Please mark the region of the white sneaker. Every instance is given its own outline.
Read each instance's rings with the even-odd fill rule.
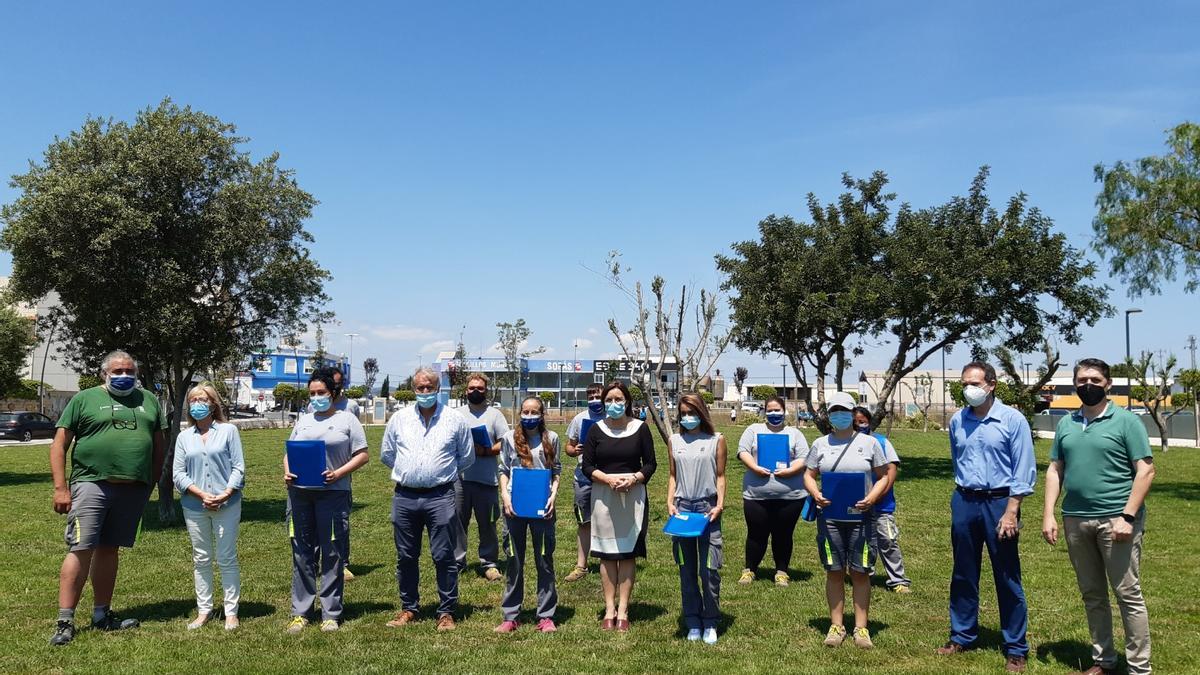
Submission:
[[[717,643],[718,639],[717,632],[715,628],[706,628],[703,633],[703,642],[709,645],[713,645]]]
[[[701,629],[690,629],[687,634],[687,640],[692,641],[697,641],[701,640]]]

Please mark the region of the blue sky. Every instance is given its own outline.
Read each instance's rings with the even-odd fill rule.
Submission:
[[[600,267],[608,250],[619,249],[637,277],[663,274],[671,284],[717,285],[712,255],[756,234],[756,222],[770,213],[804,216],[805,193],[834,200],[843,170],[860,176],[882,168],[901,198],[921,207],[964,192],[979,165],[992,165],[991,195],[996,203],[1023,189],[1081,249],[1089,245],[1096,190],[1092,165],[1161,152],[1165,129],[1200,115],[1200,49],[1193,40],[1200,9],[1189,3],[735,3],[697,2],[329,4],[214,3],[10,4],[0,12],[0,174],[20,173],[54,138],[78,127],[87,115],[127,119],[167,95],[238,125],[256,158],[274,150],[321,203],[309,224],[316,257],[335,276],[328,289],[341,325],[325,326],[332,349],[346,351],[353,331],[355,362],[376,355],[384,371],[399,375],[463,335],[471,353],[495,343],[495,323],[524,317],[553,357],[570,356],[573,340],[585,344],[579,356],[599,357],[616,351],[605,321],[614,314],[627,323],[631,308],[585,266]],[[1185,339],[1200,332],[1196,298],[1171,285],[1159,297],[1131,301],[1114,280],[1114,305],[1146,310],[1134,318],[1134,347],[1172,350],[1186,360]],[[1081,346],[1064,345],[1064,358],[1124,355],[1123,317],[1098,324]],[[720,363],[724,371],[746,364],[753,378],[779,374],[778,360],[731,353]],[[865,354],[856,367],[882,369],[891,354],[881,348]],[[16,197],[4,184],[0,202]]]

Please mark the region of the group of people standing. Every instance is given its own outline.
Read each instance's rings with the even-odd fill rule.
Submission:
[[[439,402],[439,374],[423,367],[412,378],[417,405],[397,411],[385,428],[380,457],[394,484],[391,510],[400,609],[387,625],[400,628],[419,620],[419,557],[426,534],[437,575],[436,630],[454,630],[460,573],[467,568],[466,531],[477,521],[481,572],[486,579],[506,581],[497,633],[512,633],[520,627],[527,545],[531,545],[536,577],[536,631],[554,633],[557,593],[553,559],[562,458],[559,437],[546,427],[544,403],[534,396],[523,400],[515,429],[488,403],[487,376],[473,373],[466,382],[468,406],[452,411]],[[898,454],[888,439],[872,432],[870,412],[839,391],[825,404],[832,432],[808,444],[797,428],[786,426],[783,400],[766,401],[764,422],[748,426],[738,444],[737,457],[745,466],[741,496],[747,532],[741,584],[754,583],[770,539],[777,586],[788,586],[794,534],[799,519],[815,520],[817,553],[823,569],[831,623],[824,644],[873,647],[867,627],[874,561],[882,558],[890,590],[909,593],[894,515]],[[1099,359],[1083,359],[1073,373],[1083,407],[1060,422],[1051,452],[1041,533],[1052,546],[1060,538],[1054,507],[1061,491],[1066,541],[1087,611],[1096,674],[1116,667],[1107,589],[1111,587],[1121,608],[1130,673],[1150,672],[1149,627],[1139,581],[1145,498],[1154,475],[1148,437],[1138,418],[1108,402],[1109,366]],[[59,616],[51,645],[68,644],[75,636],[74,609],[90,575],[95,598],[92,626],[103,631],[137,627],[110,608],[120,548],[134,545],[145,504],[164,460],[166,417],[156,398],[136,386],[137,366],[131,355],[117,350],[103,361],[104,385],[76,394],[62,414],[50,454],[55,511],[67,515],[66,554],[60,571]],[[949,437],[955,484],[951,502],[950,639],[937,653],[948,657],[977,646],[980,558],[987,548],[996,582],[1007,670],[1020,672],[1025,666],[1027,614],[1018,551],[1021,506],[1037,479],[1031,432],[1023,415],[995,398],[996,372],[986,363],[972,362],[962,370],[965,406],[950,422]],[[565,453],[580,460],[573,476],[578,558],[566,581],[587,577],[589,556],[599,558],[604,601],[601,629],[630,631],[629,608],[636,578],[636,558],[645,557],[650,512],[647,487],[658,468],[650,426],[633,416],[633,400],[623,382],[588,388],[588,408],[569,423]],[[291,440],[324,440],[326,467],[321,487],[298,486],[283,456],[293,566],[290,633],[301,633],[320,606],[321,631],[339,630],[349,548],[352,474],[368,462],[366,435],[334,369],[318,369],[309,380],[310,407],[292,429]],[[238,430],[224,418],[220,396],[211,384],[200,384],[186,394],[189,427],[178,435],[172,472],[192,544],[197,615],[186,627],[199,630],[214,617],[213,560],[222,574],[224,628],[237,629],[240,582],[236,549],[245,467]],[[716,644],[724,547],[720,518],[725,508],[727,445],[700,396],[684,393],[678,402],[679,424],[669,441],[668,514],[702,514],[708,521],[701,537],[673,537],[687,639]],[[516,514],[511,495],[514,469],[549,469],[549,499],[536,519]],[[822,491],[823,473],[863,474],[865,496],[845,513],[834,512]],[[760,465],[759,442],[766,435],[786,436],[787,457],[773,466]],[[852,584],[854,627],[848,634],[843,619],[846,572]],[[498,571],[501,540],[507,555],[505,572]]]

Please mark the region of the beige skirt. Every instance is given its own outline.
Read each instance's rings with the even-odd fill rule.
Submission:
[[[593,556],[604,559],[628,559],[645,556],[645,538],[648,504],[645,484],[637,484],[629,492],[617,492],[605,484],[596,481],[592,487],[591,551]]]

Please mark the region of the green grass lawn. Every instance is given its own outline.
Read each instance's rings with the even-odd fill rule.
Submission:
[[[453,672],[612,671],[879,673],[1002,672],[996,606],[987,563],[982,574],[983,649],[944,661],[932,653],[948,637],[947,598],[950,573],[949,502],[952,480],[945,436],[898,431],[893,440],[904,461],[896,488],[901,541],[914,592],[908,596],[889,595],[877,584],[871,611],[875,651],[861,652],[848,643],[835,651],[820,645],[828,622],[812,524],[800,523],[790,588],[775,588],[762,570],[760,580],[745,588],[734,583],[742,564],[745,528],[740,506],[741,464],[731,458],[728,504],[724,522],[726,548],[720,644],[711,647],[681,639],[679,586],[668,538],[660,532],[665,516],[666,466],[654,477],[649,557],[640,565],[631,616],[634,628],[627,636],[600,631],[596,620],[603,606],[598,573],[574,584],[560,584],[559,633],[541,636],[526,625],[513,636],[494,635],[502,584],[489,584],[472,571],[462,578],[459,630],[439,635],[428,620],[398,631],[385,626],[397,604],[391,524],[388,519],[393,484],[377,458],[382,429],[368,429],[372,461],[355,476],[352,528],[354,580],[346,588],[345,626],[330,636],[311,628],[300,636],[285,636],[291,573],[290,550],[283,521],[284,489],[278,475],[284,430],[244,432],[247,474],[240,554],[243,583],[241,631],[227,635],[217,624],[192,633],[183,626],[194,611],[190,549],[183,525],[159,526],[152,506],[137,548],[123,553],[114,609],[143,621],[140,630],[105,635],[84,629],[66,649],[46,646],[53,627],[64,518],[53,513],[46,446],[1,447],[3,559],[0,568],[0,672],[136,672],[435,671]],[[1197,591],[1200,549],[1200,453],[1179,448],[1156,458],[1158,477],[1150,496],[1142,571],[1153,631],[1155,667],[1162,673],[1200,673],[1200,595]],[[1039,493],[1027,502],[1021,550],[1030,614],[1031,672],[1066,672],[1090,665],[1086,622],[1064,543],[1053,549],[1040,539],[1041,486],[1049,444],[1039,441]],[[568,486],[559,498],[557,569],[561,578],[574,562],[574,529]],[[431,611],[437,595],[426,548],[422,579],[422,610]],[[84,623],[92,610],[90,586],[78,611]],[[527,573],[527,607],[533,607],[532,562]],[[725,430],[735,443],[741,428]]]

